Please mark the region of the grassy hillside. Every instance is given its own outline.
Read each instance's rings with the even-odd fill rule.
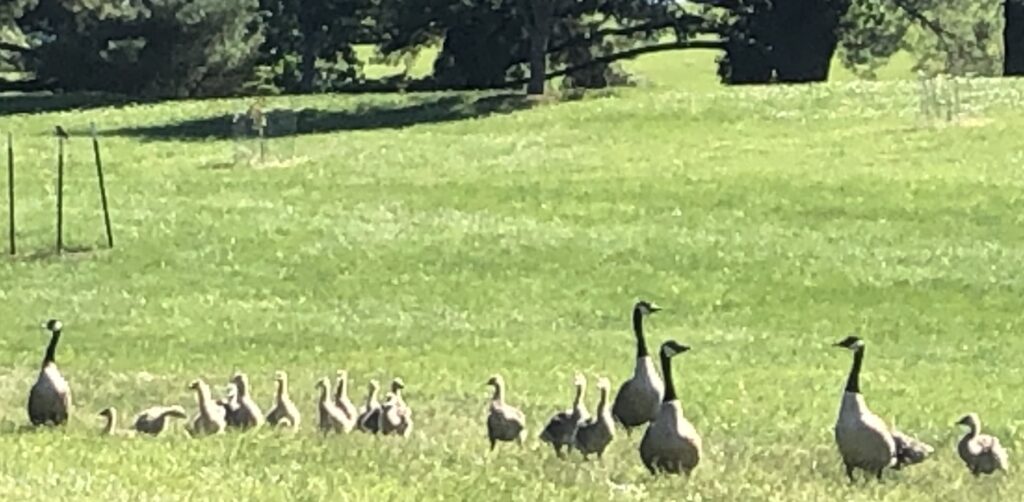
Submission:
[[[226,100],[4,115],[0,130],[15,132],[18,160],[19,257],[0,259],[0,452],[0,499],[17,500],[44,493],[66,500],[423,500],[447,498],[514,500],[1006,500],[1024,489],[1019,474],[975,480],[955,458],[956,418],[974,410],[1015,453],[1023,442],[1020,370],[1024,203],[1019,142],[1021,82],[977,80],[963,96],[970,115],[956,124],[925,124],[918,116],[916,82],[844,82],[813,86],[728,89],[653,76],[666,68],[650,65],[649,84],[604,97],[531,106],[515,98],[489,95],[326,96],[276,99],[270,104],[302,110],[296,136],[271,140],[270,152],[291,157],[267,166],[230,166],[236,152],[226,117],[248,103]],[[558,460],[535,439],[546,418],[569,403],[572,372],[609,376],[615,387],[633,371],[629,308],[637,297],[666,306],[648,325],[651,345],[673,338],[694,348],[677,359],[676,378],[686,413],[704,436],[707,456],[691,480],[647,476],[635,451],[641,436],[619,434],[603,461]],[[189,441],[180,432],[150,441],[100,438],[98,410],[114,404],[126,415],[156,403],[195,404],[185,384],[202,375],[220,392],[233,370],[248,371],[261,406],[269,407],[274,369],[288,370],[305,423],[295,438],[266,431]],[[869,343],[862,385],[874,411],[937,447],[934,460],[867,485],[847,485],[830,433],[851,356],[828,346],[856,328]],[[102,128],[117,249],[54,256],[53,241],[53,124],[81,133],[93,120]],[[367,380],[403,376],[416,422],[416,434],[405,442],[359,435],[323,438],[314,433],[314,381],[340,368],[350,369],[354,400],[362,400]],[[47,338],[36,325],[53,315],[68,326],[57,359],[73,387],[78,408],[67,431],[23,432],[25,401]],[[104,240],[88,140],[76,135],[68,144],[67,239],[74,247],[95,247]],[[509,400],[529,414],[530,440],[523,451],[508,445],[488,454],[483,423],[487,377],[497,370],[510,383]]]

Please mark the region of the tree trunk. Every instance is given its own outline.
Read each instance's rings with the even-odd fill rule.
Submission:
[[[1003,36],[1004,40],[1004,76],[1024,76],[1024,0],[1004,0],[1004,17],[1005,23]]]
[[[819,82],[827,80],[832,60],[838,41],[838,25],[848,6],[845,1],[833,1],[809,0],[791,1],[777,3],[774,11],[773,64],[775,68],[777,81],[790,83]]]
[[[529,71],[529,80],[527,86],[527,95],[544,95],[547,69],[546,61],[548,45],[551,33],[554,11],[555,0],[529,0],[528,17],[527,24],[529,28],[530,40]]]
[[[303,42],[303,46],[300,65],[300,90],[304,93],[313,93],[316,79],[316,63],[318,54],[319,42],[319,33],[316,31],[312,31],[305,34]]]

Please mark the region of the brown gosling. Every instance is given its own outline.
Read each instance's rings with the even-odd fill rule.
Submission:
[[[225,388],[225,392],[224,397],[216,400],[215,404],[222,409],[225,417],[225,423],[228,428],[236,427],[240,427],[240,418],[238,398],[238,391],[237,386],[233,383],[228,383]]]
[[[340,409],[351,419],[355,420],[358,418],[359,412],[348,396],[348,374],[347,370],[338,370],[336,376],[337,383],[334,397],[336,406]]]
[[[241,372],[237,372],[232,378],[232,382],[237,388],[237,399],[238,407],[237,412],[238,426],[244,430],[254,429],[260,427],[263,423],[264,417],[262,412],[251,395],[251,389],[247,375]]]
[[[298,428],[300,423],[300,414],[298,409],[290,398],[288,390],[288,375],[283,371],[277,371],[275,374],[276,388],[275,403],[273,407],[267,415],[266,422],[272,426],[292,428]]]
[[[357,422],[360,431],[377,434],[379,430],[379,420],[381,405],[378,400],[379,384],[376,380],[370,380],[368,384],[368,394],[364,406],[360,412]]]
[[[957,451],[967,467],[974,476],[978,476],[982,474],[991,474],[998,470],[1008,473],[1009,467],[1008,453],[996,437],[981,433],[981,421],[976,413],[969,413],[959,420],[956,425],[966,426],[969,430],[958,442]]]
[[[133,436],[135,431],[119,429],[117,427],[117,413],[115,407],[109,407],[99,412],[99,415],[106,418],[105,424],[102,430],[102,435],[129,437]]]
[[[603,452],[614,438],[615,432],[615,424],[608,405],[608,398],[610,387],[610,383],[607,378],[599,378],[597,384],[600,393],[600,397],[595,416],[582,424],[577,430],[574,438],[576,447],[583,455],[586,460],[590,454],[596,454],[598,458],[602,458]]]
[[[495,449],[497,442],[508,442],[515,441],[522,447],[526,434],[526,418],[523,412],[505,402],[505,384],[503,378],[496,373],[487,381],[486,385],[492,386],[494,390],[490,403],[488,416],[486,422],[491,452]]]
[[[187,415],[185,409],[177,405],[172,406],[154,406],[143,411],[136,415],[132,428],[140,433],[148,434],[154,436],[161,434],[165,428],[168,418],[177,418],[186,419]]]
[[[351,431],[355,423],[338,408],[329,394],[331,386],[329,378],[323,377],[316,383],[316,387],[319,391],[318,408],[318,427],[321,432],[326,433],[330,432],[347,433]]]
[[[205,435],[216,434],[223,432],[226,426],[225,413],[224,409],[212,400],[209,387],[202,379],[197,379],[189,384],[189,388],[195,390],[197,398],[198,412],[193,419],[189,428],[190,434],[194,437]]]
[[[382,435],[397,435],[406,437],[412,433],[412,411],[408,406],[401,393],[405,386],[401,378],[395,378],[392,382],[391,387],[391,391],[381,408],[379,416],[380,423],[379,430]]]
[[[555,414],[548,422],[540,436],[541,440],[552,445],[558,457],[563,457],[562,448],[566,447],[571,448],[574,444],[574,437],[580,425],[589,418],[589,414],[583,401],[586,388],[586,379],[581,373],[575,373],[573,381],[575,391],[573,404],[570,409]]]

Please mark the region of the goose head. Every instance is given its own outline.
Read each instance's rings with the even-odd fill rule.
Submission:
[[[371,394],[376,394],[379,390],[380,389],[380,385],[378,381],[374,379],[372,379],[368,382],[367,386],[368,392]]]
[[[344,369],[340,369],[336,371],[336,377],[338,380],[347,382],[348,378],[348,371]]]
[[[391,385],[391,392],[396,394],[405,388],[404,381],[400,378],[397,377],[392,380]]]
[[[237,392],[242,395],[246,394],[249,387],[249,382],[248,378],[246,374],[242,372],[237,372],[231,377],[231,382],[237,388]]]
[[[51,333],[56,332],[62,331],[63,327],[62,322],[56,319],[50,319],[40,325],[41,327],[51,332]]]
[[[838,347],[845,348],[852,351],[856,351],[865,346],[865,342],[857,336],[851,335],[840,341],[833,344],[833,346]]]
[[[954,425],[965,426],[972,429],[976,429],[980,420],[977,414],[972,412],[965,415],[958,420]]]
[[[674,356],[691,350],[690,347],[679,343],[673,340],[670,340],[663,343],[661,347],[661,353],[663,357],[670,358],[674,357]]]
[[[287,372],[279,370],[275,372],[275,382],[282,384],[287,384],[288,380]]]
[[[110,419],[116,415],[116,411],[111,407],[109,407],[102,410],[98,413],[99,416],[104,417],[108,419]]]
[[[586,377],[581,373],[578,372],[574,374],[573,383],[575,387],[581,388],[586,386]]]
[[[610,382],[608,378],[604,377],[598,377],[596,385],[597,389],[603,391],[608,391],[610,388]]]
[[[503,379],[500,374],[495,374],[490,377],[487,381],[485,385],[490,386],[496,388],[500,388],[504,387],[504,383]]]
[[[200,379],[197,379],[190,382],[187,387],[192,390],[201,391],[207,388],[207,386],[204,381]]]
[[[662,308],[652,303],[645,300],[639,300],[634,307],[634,311],[638,312],[640,315],[645,317],[651,314],[662,310]]]
[[[328,377],[323,377],[316,381],[315,388],[318,390],[325,391],[330,388],[330,383]]]

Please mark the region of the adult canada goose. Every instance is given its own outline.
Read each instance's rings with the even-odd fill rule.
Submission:
[[[267,415],[266,419],[267,423],[273,426],[285,426],[291,428],[298,428],[300,421],[300,416],[298,408],[290,398],[288,387],[288,379],[287,374],[283,371],[276,371],[275,376],[276,386],[275,401],[274,405]],[[286,421],[285,425],[282,425],[282,421]]]
[[[860,391],[859,378],[865,350],[865,342],[856,336],[850,336],[833,345],[850,350],[854,353],[852,365],[842,398],[839,412],[835,426],[835,438],[847,475],[852,483],[854,469],[859,468],[881,479],[883,470],[894,463],[897,452],[895,441],[885,422],[869,409]]]
[[[505,382],[500,375],[494,374],[486,383],[494,388],[486,424],[490,443],[490,449],[493,451],[498,441],[508,442],[515,441],[522,447],[526,432],[526,418],[523,412],[505,402]]]
[[[541,440],[552,445],[558,457],[562,457],[562,447],[573,447],[576,432],[581,423],[590,417],[583,400],[585,396],[586,380],[582,374],[576,373],[573,380],[574,390],[574,397],[572,407],[556,414],[548,421],[540,436]]]
[[[632,315],[633,328],[636,341],[636,358],[633,376],[621,385],[616,395],[612,408],[612,416],[628,431],[650,421],[658,413],[664,389],[664,384],[655,369],[654,364],[648,352],[643,330],[643,321],[645,317],[662,309],[642,300],[635,304]]]
[[[154,406],[145,410],[137,414],[133,425],[133,429],[139,432],[155,436],[160,434],[166,427],[167,418],[177,418],[186,419],[187,415],[184,408],[175,404],[174,406]]]
[[[50,331],[51,337],[44,356],[38,378],[31,388],[29,395],[27,408],[31,424],[35,426],[47,424],[62,425],[66,423],[72,410],[72,401],[70,387],[59,370],[55,361],[55,352],[62,333],[62,323],[58,320],[52,319],[43,324],[44,328]]]
[[[955,424],[968,427],[968,431],[960,440],[957,446],[959,455],[973,475],[990,474],[998,470],[1006,472],[1009,468],[1008,454],[997,438],[990,435],[981,433],[981,422],[979,416],[975,413],[968,413]]]
[[[337,406],[351,419],[357,419],[359,412],[348,396],[348,374],[347,370],[338,370],[336,376],[337,381],[334,399]]]
[[[262,412],[251,395],[251,389],[247,375],[241,371],[232,376],[232,382],[237,388],[237,400],[238,408],[236,414],[238,426],[244,430],[253,428],[257,428],[262,425],[264,418]]]
[[[663,399],[657,414],[647,428],[640,445],[640,456],[645,467],[653,474],[662,471],[675,474],[683,473],[689,475],[698,464],[702,455],[702,439],[693,426],[685,417],[674,386],[674,379],[671,372],[671,358],[686,351],[691,348],[670,340],[661,344],[660,359],[665,382]]]
[[[591,454],[597,454],[598,458],[602,457],[603,453],[614,437],[614,423],[608,405],[608,396],[610,388],[610,382],[605,378],[600,378],[597,383],[597,388],[599,389],[600,397],[595,416],[579,426],[574,438],[576,447],[583,455],[585,460]]]
[[[412,411],[405,401],[402,395],[402,391],[405,387],[404,382],[399,377],[392,380],[391,391],[382,406],[379,415],[379,432],[383,435],[390,435],[395,434],[406,438],[412,432]]]
[[[368,392],[365,404],[359,415],[357,420],[358,428],[362,431],[376,434],[379,430],[379,416],[381,408],[381,404],[378,400],[379,384],[376,380],[370,380],[368,384]]]
[[[202,379],[196,379],[188,385],[190,389],[195,390],[197,399],[198,412],[192,420],[189,429],[191,436],[197,436],[212,434],[216,434],[222,432],[226,426],[225,415],[224,409],[212,400],[209,387]]]
[[[134,431],[117,429],[117,414],[116,409],[112,407],[109,407],[101,411],[100,411],[98,415],[106,418],[105,424],[102,430],[102,435],[132,436]]]
[[[328,377],[324,377],[316,382],[316,387],[319,392],[318,405],[318,426],[320,431],[325,433],[332,432],[346,433],[352,430],[354,422],[338,408],[333,399],[329,394],[331,387],[330,381]]]

